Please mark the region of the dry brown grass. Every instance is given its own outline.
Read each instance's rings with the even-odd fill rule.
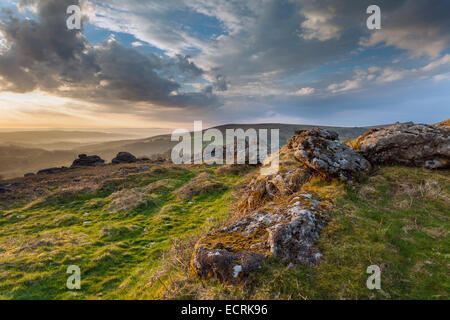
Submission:
[[[114,193],[109,197],[110,203],[107,209],[109,212],[114,213],[125,212],[143,204],[146,204],[153,198],[139,188],[135,188],[133,189],[124,189]]]
[[[91,192],[111,186],[113,187],[124,182],[126,177],[133,175],[149,175],[161,173],[173,170],[185,170],[184,167],[180,167],[169,163],[154,163],[151,161],[131,164],[110,165],[72,169],[54,174],[44,174],[32,176],[5,180],[1,183],[17,185],[7,188],[9,192],[5,193],[0,193],[0,204],[4,206],[26,204],[36,200],[41,201],[63,193],[70,193],[77,194],[81,192]],[[148,170],[140,170],[144,166],[148,167]]]
[[[450,203],[450,199],[448,194],[442,189],[442,184],[437,181],[429,179],[416,184],[412,182],[403,182],[393,183],[395,195],[393,195],[397,198],[402,198],[406,197],[407,199],[400,202],[396,205],[400,208],[410,208],[415,200],[422,200],[426,200],[425,199],[445,201]]]
[[[193,197],[202,194],[210,193],[223,187],[223,184],[219,181],[215,179],[207,172],[201,172],[198,176],[191,180],[191,181],[175,191],[177,198],[181,200]]]

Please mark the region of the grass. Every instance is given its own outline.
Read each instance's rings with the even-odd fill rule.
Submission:
[[[378,168],[377,172],[362,185],[355,187],[347,187],[335,181],[313,180],[303,188],[316,192],[324,199],[332,200],[335,205],[330,223],[323,231],[318,246],[325,257],[324,261],[315,268],[300,267],[291,268],[272,259],[266,262],[262,270],[250,281],[238,287],[225,286],[212,280],[200,281],[186,275],[185,265],[176,261],[182,257],[187,258],[188,254],[174,250],[171,256],[167,257],[164,274],[172,276],[168,279],[161,297],[172,299],[190,298],[197,299],[449,299],[450,287],[449,272],[450,225],[449,218],[450,176],[449,171],[434,172],[421,169],[394,167]],[[367,290],[366,281],[369,276],[366,271],[369,265],[378,265],[381,269],[381,290]]]
[[[291,268],[273,259],[268,260],[261,271],[242,286],[227,286],[216,281],[195,279],[189,272],[189,262],[195,242],[212,226],[220,225],[230,217],[230,209],[237,204],[239,186],[245,185],[249,178],[244,172],[228,174],[218,171],[217,167],[189,166],[182,169],[156,167],[145,173],[105,177],[108,169],[101,172],[92,172],[89,181],[98,179],[104,181],[82,192],[70,192],[70,188],[61,188],[57,182],[50,183],[51,193],[42,199],[29,198],[28,202],[9,203],[0,209],[0,299],[293,299],[449,299],[449,293],[450,172],[398,167],[381,167],[366,181],[359,186],[348,187],[336,181],[311,180],[304,188],[313,191],[334,204],[331,221],[323,231],[318,246],[326,259],[315,268],[299,267]],[[179,198],[176,193],[205,170],[221,186],[191,197]],[[382,268],[381,291],[371,291],[366,288],[367,267],[374,263]],[[81,268],[81,290],[71,293],[66,287],[67,267],[74,264]],[[156,182],[166,179],[163,187]]]
[[[26,205],[9,206],[0,217],[0,298],[5,299],[118,299],[136,298],[146,279],[160,264],[162,254],[171,248],[173,239],[189,236],[229,215],[229,206],[232,202],[231,189],[240,176],[218,176],[215,172],[217,168],[200,166],[180,170],[176,168],[153,170],[147,174],[128,175],[119,179],[111,179],[109,183],[84,193],[72,192],[56,192],[45,198]],[[204,171],[208,171],[217,181],[221,181],[221,188],[179,201],[177,197],[177,190]],[[82,290],[71,293],[66,287],[67,267],[74,264],[81,268]],[[168,181],[162,186],[158,186],[157,181]]]

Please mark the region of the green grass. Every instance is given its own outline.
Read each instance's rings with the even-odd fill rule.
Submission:
[[[228,286],[213,280],[197,280],[188,273],[189,261],[195,241],[212,226],[221,224],[229,218],[230,207],[236,204],[235,186],[245,184],[248,178],[218,175],[215,167],[193,166],[182,170],[162,170],[146,175],[129,175],[125,179],[115,180],[94,192],[78,194],[63,193],[28,206],[17,206],[6,214],[0,215],[0,299],[215,299],[448,299],[450,290],[449,264],[450,172],[397,167],[378,168],[376,173],[360,186],[348,187],[336,181],[313,180],[303,187],[333,202],[334,206],[328,226],[324,229],[317,245],[326,258],[315,268],[298,267],[290,268],[271,258],[250,281],[240,286]],[[123,188],[140,188],[162,179],[171,179],[167,188],[158,188],[149,195],[148,201],[128,210],[115,212],[108,211],[112,193]],[[174,192],[206,169],[225,187],[180,201]],[[371,291],[366,288],[366,268],[374,263],[382,268],[381,291]],[[67,269],[71,264],[81,267],[81,290],[74,293],[66,289]]]
[[[132,175],[123,180],[118,180],[92,193],[75,194],[69,193],[58,194],[34,205],[15,209],[0,217],[0,252],[2,259],[0,266],[0,298],[6,299],[121,299],[135,297],[135,292],[142,284],[142,269],[149,275],[160,263],[161,255],[170,248],[173,239],[190,235],[219,219],[229,215],[229,206],[232,202],[231,187],[240,178],[236,176],[225,177],[217,176],[224,184],[224,188],[180,202],[176,198],[174,191],[197,175],[201,171],[208,170],[215,175],[215,168],[195,167],[188,170],[162,170],[150,175]],[[171,179],[174,183],[167,188],[156,189],[150,196],[148,201],[128,210],[116,212],[111,212],[108,208],[112,193],[123,188],[139,188],[162,179]],[[71,265],[78,265],[81,269],[82,289],[74,293],[66,289],[67,269]]]
[[[325,199],[331,199],[335,204],[335,208],[331,214],[332,220],[323,231],[318,245],[326,259],[315,268],[300,267],[290,268],[272,259],[266,262],[262,270],[249,282],[238,287],[225,286],[211,280],[201,281],[184,276],[182,265],[173,264],[165,270],[175,278],[177,274],[180,279],[166,283],[165,298],[254,299],[449,299],[450,288],[449,265],[450,241],[449,237],[450,225],[449,199],[450,195],[450,175],[448,171],[434,172],[420,169],[393,167],[379,169],[368,181],[357,187],[347,187],[335,181],[314,180],[303,188],[315,191]],[[366,286],[367,277],[366,270],[369,265],[378,265],[381,269],[381,290],[369,290]]]

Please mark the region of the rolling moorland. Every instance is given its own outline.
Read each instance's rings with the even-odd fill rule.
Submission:
[[[69,166],[78,154],[95,154],[109,161],[120,151],[125,150],[139,157],[150,156],[167,153],[176,143],[172,142],[170,135],[159,135],[142,139],[136,139],[131,136],[97,132],[71,132],[57,131],[33,132],[20,132],[0,133],[0,177],[9,178],[18,177],[30,172],[35,172],[41,169],[59,166]],[[246,129],[250,127],[257,129],[265,128],[267,129],[276,128],[280,129],[280,144],[283,145],[292,135],[294,131],[300,128],[308,129],[314,127],[305,125],[267,124],[260,124],[256,125],[228,125],[216,127],[223,132],[227,129],[241,128]],[[342,139],[354,138],[365,132],[369,128],[357,128],[327,127],[331,130],[337,131]]]
[[[246,165],[238,166],[174,165],[167,161],[139,160],[133,163],[69,169],[63,172],[4,180],[0,184],[0,299],[331,299],[449,299],[450,283],[448,275],[450,239],[450,174],[444,148],[436,147],[439,158],[419,158],[430,151],[417,145],[416,154],[408,159],[408,145],[398,146],[397,162],[387,158],[386,150],[378,154],[367,148],[377,132],[372,130],[357,139],[346,139],[346,146],[336,140],[333,134],[315,130],[297,133],[280,152],[280,174],[266,178],[259,177],[259,167]],[[300,204],[316,216],[315,227],[320,235],[313,247],[302,248],[306,255],[283,261],[290,248],[282,248],[280,254],[268,253],[267,248],[253,249],[257,235],[260,244],[269,241],[264,230],[245,236],[223,231],[246,222],[254,214],[264,214],[262,221],[273,214],[296,205],[302,196],[315,199],[310,204],[306,200]],[[222,254],[228,252],[233,259],[246,250],[265,259],[257,270],[247,270],[243,260],[241,274],[227,281],[227,266],[213,265],[218,261],[201,261],[198,254],[203,249]],[[315,166],[315,162],[296,152],[305,141],[318,143],[324,155],[334,156],[330,150],[342,153],[344,158],[359,165],[337,171]],[[390,134],[404,134],[401,130],[419,132],[419,138],[424,137],[423,129],[433,131],[426,139],[437,139],[436,134],[448,140],[448,121],[440,127],[394,128]],[[69,291],[66,287],[67,268],[70,264],[81,267],[82,290]],[[366,268],[376,263],[382,270],[381,290],[368,290]],[[310,258],[319,252],[321,258],[309,264]],[[204,267],[218,268],[202,276]],[[368,164],[361,154],[373,162]],[[411,159],[415,163],[399,163]]]

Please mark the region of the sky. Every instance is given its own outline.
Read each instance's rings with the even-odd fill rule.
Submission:
[[[190,128],[195,120],[202,120],[205,126],[233,123],[281,123],[350,126],[360,126],[412,121],[420,123],[435,123],[450,117],[450,0],[438,0],[174,0],[142,1],[138,0],[0,0],[0,128]],[[82,9],[82,30],[68,30],[66,8],[75,4]],[[368,30],[366,23],[370,15],[365,10],[374,3],[381,8],[381,30]]]

